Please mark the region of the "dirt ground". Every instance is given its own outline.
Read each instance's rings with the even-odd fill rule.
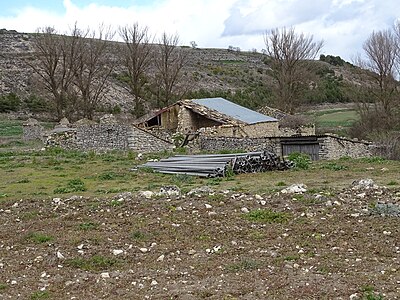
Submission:
[[[379,187],[350,186],[344,190],[308,191],[301,194],[280,192],[262,195],[253,195],[229,191],[200,191],[175,197],[164,195],[144,195],[125,193],[112,198],[84,198],[80,196],[39,200],[0,201],[0,299],[400,299],[400,229],[397,209],[400,202],[400,192]]]

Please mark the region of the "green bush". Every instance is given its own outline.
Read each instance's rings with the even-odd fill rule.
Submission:
[[[49,111],[49,103],[48,103],[43,99],[35,95],[31,95],[26,99],[24,100],[26,108],[31,112],[36,113]]]
[[[18,110],[21,104],[21,101],[17,95],[13,93],[11,93],[9,94],[4,96],[0,96],[0,111],[1,113],[5,113]]]
[[[295,168],[297,169],[308,170],[311,163],[310,156],[304,153],[300,153],[296,152],[294,153],[289,154],[288,159],[288,160],[293,162],[294,164],[295,162]]]

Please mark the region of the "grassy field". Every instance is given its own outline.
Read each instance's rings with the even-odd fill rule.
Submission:
[[[389,184],[396,185],[400,171],[400,162],[388,161],[376,158],[360,159],[343,159],[336,161],[327,161],[313,162],[309,170],[274,171],[265,173],[236,175],[232,178],[213,178],[209,179],[199,178],[183,175],[169,175],[140,171],[131,171],[138,163],[144,163],[147,158],[158,158],[162,156],[172,155],[174,153],[149,154],[141,161],[135,160],[136,154],[116,152],[104,154],[86,153],[56,149],[49,149],[44,151],[0,152],[0,177],[4,179],[0,184],[0,199],[39,198],[49,198],[69,195],[78,193],[85,196],[100,196],[125,192],[136,192],[140,190],[156,190],[165,185],[176,185],[184,191],[188,191],[193,188],[205,185],[215,186],[219,189],[231,189],[239,191],[255,193],[264,193],[274,191],[288,185],[301,182],[313,189],[340,188],[349,185],[352,180],[366,176],[374,179],[380,184],[385,185]]]
[[[347,131],[354,123],[360,119],[357,113],[354,109],[344,108],[342,109],[338,108],[333,109],[325,109],[311,112],[306,114],[313,119],[316,125],[316,128],[319,133],[326,133],[324,132],[337,133],[343,135],[347,135]]]

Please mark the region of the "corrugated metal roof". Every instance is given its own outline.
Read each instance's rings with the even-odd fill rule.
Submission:
[[[241,121],[249,124],[253,124],[263,122],[279,121],[277,119],[267,116],[257,112],[234,103],[227,100],[219,97],[220,98],[212,98],[196,99],[190,100],[195,103],[217,111],[221,113]]]

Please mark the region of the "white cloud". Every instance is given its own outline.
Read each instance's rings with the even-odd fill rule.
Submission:
[[[158,35],[165,31],[169,33],[179,33],[182,44],[188,45],[193,39],[201,47],[211,47],[226,48],[230,45],[237,46],[245,50],[249,50],[253,48],[260,50],[265,47],[262,35],[267,29],[285,26],[295,26],[297,31],[315,35],[314,38],[326,40],[323,52],[327,54],[339,55],[346,59],[350,59],[355,53],[360,51],[363,42],[373,30],[378,30],[389,27],[399,15],[397,0],[323,0],[318,1],[304,0],[198,0],[191,1],[181,0],[171,0],[155,1],[148,5],[133,5],[127,8],[94,4],[83,6],[76,5],[80,0],[64,0],[64,12],[56,13],[41,9],[30,7],[21,8],[14,17],[0,17],[0,26],[25,32],[33,32],[36,28],[50,25],[55,27],[61,31],[65,31],[77,21],[79,26],[95,28],[101,23],[117,27],[138,21],[141,26],[148,25],[151,32]]]

